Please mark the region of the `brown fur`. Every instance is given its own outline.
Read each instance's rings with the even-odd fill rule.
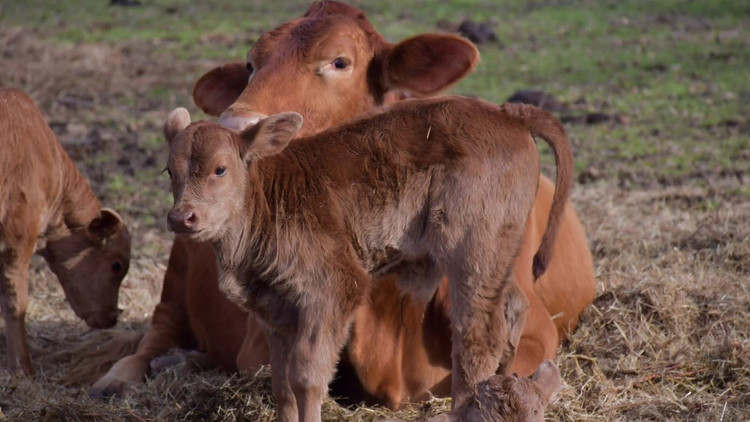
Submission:
[[[13,373],[21,371],[30,375],[32,368],[25,337],[24,318],[28,303],[29,263],[34,252],[40,252],[58,278],[75,313],[94,328],[106,328],[115,324],[118,315],[117,304],[119,285],[128,270],[130,255],[130,236],[119,215],[112,210],[102,209],[100,203],[59,142],[32,100],[24,93],[14,89],[0,88],[0,304],[5,322],[8,347],[8,369]]]
[[[307,117],[298,135],[307,136],[365,112],[409,96],[433,95],[472,71],[478,60],[478,52],[469,42],[449,35],[422,34],[394,45],[386,42],[355,8],[334,2],[324,2],[312,6],[305,17],[290,22],[261,37],[249,54],[255,74],[248,84],[250,73],[244,63],[228,63],[207,73],[195,84],[194,101],[206,112],[242,121],[288,110],[300,111]],[[395,410],[404,403],[450,393],[451,352],[447,279],[427,306],[411,297],[395,294],[395,275],[386,275],[374,285],[364,305],[358,308],[343,362],[339,366],[340,373],[352,373],[352,377],[338,377],[332,386],[335,392],[354,401],[371,398]],[[212,248],[177,236],[169,259],[161,301],[154,313],[150,330],[135,355],[124,359],[137,364],[117,365],[91,388],[94,396],[117,394],[129,382],[142,381],[152,358],[181,345],[197,345],[225,369],[254,373],[260,365],[269,363],[268,347],[258,322],[246,313],[224,297],[218,289]],[[561,339],[578,324],[580,313],[594,299],[595,285],[593,265],[583,227],[570,203],[565,205],[554,253],[547,273],[534,282],[532,263],[546,225],[554,191],[554,184],[542,175],[532,213],[527,222],[522,248],[514,267],[516,281],[531,306],[511,369],[523,375],[531,374],[544,359],[554,358]],[[352,68],[351,77],[321,83],[315,72],[301,73],[307,63],[300,56],[285,54],[300,36],[310,44],[308,57],[320,57],[330,46],[347,40],[346,31],[357,30],[352,21],[361,27],[359,39],[366,43],[345,48],[358,58]],[[319,35],[328,35],[324,43]],[[329,56],[326,64],[337,57]]]
[[[558,163],[558,182],[550,216],[559,215],[572,183],[572,151],[561,124],[548,114],[530,106],[495,106],[481,101],[453,98],[404,102],[386,112],[286,146],[302,124],[299,114],[287,113],[267,118],[237,135],[212,123],[200,122],[190,126],[186,110],[172,112],[164,130],[170,145],[169,165],[175,204],[169,214],[169,228],[197,240],[212,242],[217,253],[221,288],[230,298],[259,315],[270,346],[274,388],[281,420],[316,420],[354,311],[369,291],[370,276],[395,271],[400,274],[398,286],[427,303],[436,290],[445,271],[451,281],[451,320],[453,327],[453,393],[455,407],[467,401],[470,387],[499,370],[508,371],[521,333],[524,298],[515,310],[520,294],[513,281],[511,266],[519,247],[538,181],[538,156],[531,136],[540,136],[552,146]],[[541,266],[547,265],[542,256],[556,236],[556,226],[552,220],[543,238]]]
[[[451,412],[428,419],[429,422],[543,422],[545,410],[561,381],[559,370],[552,361],[544,361],[534,374],[528,377],[520,377],[516,374],[510,375],[495,375],[477,384],[474,388],[471,400],[459,408]]]

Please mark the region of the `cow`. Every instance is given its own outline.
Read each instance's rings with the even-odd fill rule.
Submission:
[[[534,106],[498,105],[460,97],[445,98],[406,101],[385,111],[288,144],[302,125],[302,116],[294,112],[273,115],[237,132],[204,120],[191,125],[188,111],[180,107],[169,115],[164,130],[169,146],[168,164],[174,203],[168,214],[168,227],[175,233],[212,244],[217,257],[220,288],[230,299],[256,314],[269,343],[273,389],[280,421],[320,420],[321,406],[356,309],[367,298],[372,276],[396,271],[399,288],[426,304],[434,294],[444,274],[450,279],[453,373],[451,387],[454,407],[460,407],[468,401],[472,386],[498,372],[509,372],[525,317],[526,300],[515,284],[512,267],[538,187],[539,161],[534,135],[551,145],[557,164],[557,179],[549,222],[531,267],[537,278],[547,270],[564,205],[573,182],[571,146],[561,122]]]
[[[474,386],[471,399],[461,407],[451,412],[442,414],[429,418],[426,422],[544,422],[544,411],[559,387],[561,380],[559,369],[555,363],[549,360],[542,363],[534,374],[528,377],[520,377],[516,374],[510,375],[495,375],[486,380],[481,382]],[[402,422],[402,419],[390,419],[384,422]]]
[[[284,24],[262,36],[251,49],[247,62],[227,63],[208,72],[196,82],[193,93],[195,103],[212,116],[223,114],[224,124],[235,127],[265,115],[290,110],[302,112],[307,118],[297,135],[306,136],[410,96],[431,96],[448,88],[476,68],[479,58],[476,48],[467,40],[447,34],[422,34],[393,45],[378,34],[360,10],[348,5],[330,1],[313,4],[304,16]],[[339,375],[332,386],[333,392],[352,400],[383,404],[394,410],[404,403],[450,393],[451,351],[447,279],[427,307],[407,297],[397,299],[395,276],[389,273],[374,284],[369,301],[357,311],[350,340],[339,366]],[[175,348],[203,350],[214,364],[226,369],[252,373],[269,361],[268,348],[258,322],[223,296],[218,288],[212,247],[178,236],[174,241],[164,279],[162,297],[153,314],[151,325],[135,354],[122,358],[89,391],[95,397],[121,393],[128,384],[139,382],[151,371],[151,360]],[[546,226],[554,189],[552,182],[542,175],[531,217],[527,223],[522,250],[515,265],[516,281],[531,304],[512,370],[523,375],[531,374],[543,360],[553,358],[562,339],[577,325],[580,314],[596,294],[593,265],[583,226],[571,205],[567,203],[549,271],[534,283],[530,264]],[[308,49],[307,59],[286,53],[301,43]],[[324,65],[313,66],[304,60],[325,57]],[[331,73],[346,62],[340,73]],[[163,360],[152,369],[162,369]],[[337,56],[345,50],[348,57]]]
[[[9,373],[31,375],[32,368],[25,332],[25,315],[29,300],[29,266],[32,255],[36,252],[42,256],[56,275],[74,312],[92,328],[107,328],[116,324],[119,312],[117,306],[119,285],[129,269],[130,251],[130,235],[119,214],[111,209],[103,208],[88,184],[69,157],[31,98],[20,90],[0,87],[0,305],[4,319],[8,348],[7,361]]]

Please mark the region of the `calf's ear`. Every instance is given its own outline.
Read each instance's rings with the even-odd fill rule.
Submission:
[[[193,90],[193,99],[196,105],[206,113],[213,116],[218,116],[235,102],[247,85],[251,73],[244,62],[233,62],[215,68],[202,76],[195,84]]]
[[[239,134],[243,142],[241,146],[241,154],[245,162],[262,157],[273,155],[282,151],[294,137],[303,124],[303,118],[299,113],[293,112],[287,112],[273,115],[261,120],[255,125],[244,130]]]
[[[542,399],[548,404],[559,386],[561,381],[561,376],[557,366],[551,359],[543,362],[537,370],[531,377],[531,379],[537,389],[540,393]]]
[[[472,72],[479,62],[479,53],[476,47],[469,41],[456,35],[440,34],[421,34],[394,45],[386,54],[383,65],[383,74],[381,80],[384,84],[384,90],[405,90],[416,96],[429,96],[434,95],[448,88]]]
[[[179,107],[169,113],[163,129],[165,138],[170,145],[175,136],[187,127],[191,122],[190,114],[185,108]]]
[[[108,239],[118,234],[124,227],[124,223],[120,215],[115,210],[108,208],[102,208],[99,215],[95,218],[87,225],[86,230],[87,235],[91,238],[100,241]]]

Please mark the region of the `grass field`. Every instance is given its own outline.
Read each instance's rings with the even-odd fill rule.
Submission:
[[[563,117],[575,148],[577,180],[573,201],[587,229],[597,271],[599,298],[585,313],[579,330],[561,347],[558,359],[566,384],[548,410],[547,420],[666,420],[741,421],[750,418],[750,48],[750,3],[741,0],[657,1],[540,0],[533,2],[462,0],[450,2],[386,0],[356,3],[391,42],[422,32],[434,32],[468,18],[492,25],[500,41],[479,46],[483,60],[475,72],[452,91],[501,103],[518,89],[543,89],[568,106]],[[105,204],[122,211],[134,236],[132,266],[122,288],[120,332],[136,333],[145,327],[158,297],[171,241],[164,219],[171,202],[167,176],[161,174],[167,155],[160,129],[169,110],[185,105],[194,116],[201,116],[190,97],[193,82],[217,64],[242,59],[258,35],[304,12],[307,1],[145,1],[138,7],[110,6],[108,0],[65,2],[48,0],[12,1],[0,3],[0,86],[19,87],[33,96],[62,142]],[[84,394],[95,374],[74,371],[81,359],[98,351],[92,344],[105,341],[113,332],[91,332],[73,315],[54,277],[38,259],[32,271],[32,300],[27,322],[36,374],[32,379],[14,379],[0,368],[0,420],[266,420],[270,414],[268,378],[242,379],[214,372],[195,374],[166,372],[134,390],[128,398],[99,404]],[[330,420],[370,420],[390,414],[379,409],[342,409],[328,402],[325,413]],[[401,414],[410,419],[446,408],[446,400],[437,400]],[[584,124],[581,118],[591,112],[617,117],[598,124]],[[0,334],[0,367],[5,368],[5,336]],[[542,148],[546,169],[552,170],[550,154]]]

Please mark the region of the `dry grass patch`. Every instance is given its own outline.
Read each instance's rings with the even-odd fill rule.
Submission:
[[[587,224],[596,259],[600,292],[595,304],[584,313],[581,327],[561,349],[558,361],[566,384],[546,414],[549,420],[585,421],[590,420],[680,420],[741,421],[750,413],[750,304],[747,267],[750,231],[750,202],[730,196],[711,207],[704,206],[712,194],[690,187],[628,192],[603,184],[579,186],[575,201]],[[74,373],[81,357],[91,355],[106,359],[102,351],[119,344],[110,331],[90,332],[71,314],[53,277],[44,271],[35,271],[29,330],[37,373],[32,380],[11,380],[6,374],[0,375],[0,408],[10,420],[156,420],[269,421],[274,419],[269,373],[266,369],[254,377],[231,376],[218,372],[184,373],[179,370],[168,371],[131,390],[126,398],[103,403],[90,400],[84,393],[95,373],[88,377]],[[141,329],[158,296],[154,290],[164,272],[163,263],[140,256],[127,279],[121,303],[126,310],[121,324],[133,333]],[[429,403],[416,405],[396,415],[382,408],[345,409],[328,400],[324,408],[325,420],[373,421],[396,416],[414,421],[450,408],[449,399],[436,399]],[[724,198],[732,183],[712,195]],[[702,200],[684,200],[701,195]]]

